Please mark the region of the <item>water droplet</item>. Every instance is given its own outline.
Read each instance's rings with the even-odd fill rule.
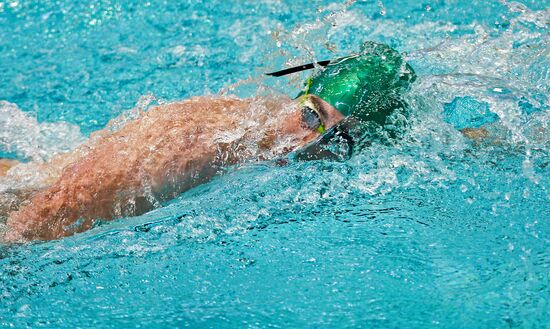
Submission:
[[[383,5],[382,1],[379,1],[378,4],[380,10],[379,12],[381,16],[385,16],[387,11],[386,10],[385,6]]]

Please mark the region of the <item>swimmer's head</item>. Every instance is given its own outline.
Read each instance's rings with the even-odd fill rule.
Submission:
[[[398,109],[405,109],[405,104],[401,96],[416,77],[412,68],[406,63],[398,52],[386,45],[373,42],[365,42],[358,53],[345,57],[316,63],[326,67],[309,77],[306,81],[304,90],[299,94],[298,98],[310,95],[316,95],[341,113],[346,117],[342,122],[334,126],[332,131],[327,131],[319,142],[326,141],[330,137],[346,135],[349,146],[361,138],[372,124],[385,125],[387,117]],[[307,69],[314,68],[313,63],[269,74],[270,75],[279,76]]]

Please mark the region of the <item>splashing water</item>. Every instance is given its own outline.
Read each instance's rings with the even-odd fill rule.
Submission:
[[[143,216],[100,224],[88,232],[58,241],[0,248],[0,326],[33,327],[115,326],[286,327],[513,327],[544,328],[549,321],[550,216],[548,106],[549,85],[548,1],[474,2],[435,1],[396,4],[388,1],[353,1],[329,3],[257,1],[245,4],[205,3],[168,4],[155,1],[123,6],[106,0],[92,4],[66,2],[18,2],[0,3],[0,68],[4,75],[0,82],[0,153],[22,160],[46,160],[79,145],[92,132],[110,123],[112,131],[138,116],[152,104],[220,91],[245,97],[279,91],[295,96],[302,87],[304,74],[284,79],[263,78],[262,73],[289,66],[348,54],[366,40],[383,41],[403,52],[420,77],[406,96],[411,112],[403,139],[390,143],[376,142],[346,162],[293,162],[281,167],[268,162],[243,165]],[[488,130],[489,138],[471,141],[457,129],[481,127]]]
[[[85,141],[85,139],[80,133],[79,127],[61,122],[51,123],[47,122],[39,123],[35,118],[22,111],[14,104],[4,101],[0,101],[0,126],[2,126],[2,131],[0,131],[0,158],[4,158],[11,155],[23,160],[45,161],[58,154],[72,150]]]

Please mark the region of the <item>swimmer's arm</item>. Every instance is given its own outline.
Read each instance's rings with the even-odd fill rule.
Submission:
[[[59,179],[64,168],[69,164],[75,161],[78,152],[70,152],[57,155],[47,162],[34,161],[26,163],[22,163],[16,160],[0,159],[0,183],[3,187],[0,193],[0,221],[4,221],[8,217],[11,212],[15,211],[24,203],[31,199],[35,194],[48,188]]]
[[[142,119],[130,123],[112,135],[105,134],[86,155],[78,158],[65,169],[59,180],[43,191],[37,193],[28,204],[13,212],[7,222],[9,229],[5,239],[12,241],[34,239],[53,239],[83,231],[91,227],[95,219],[109,219],[140,214],[152,209],[158,202],[172,198],[182,191],[207,180],[215,174],[217,169],[215,164],[219,150],[205,143],[209,132],[219,129],[220,122],[227,126],[227,121],[216,117],[216,111],[211,111],[212,115],[198,119],[191,118],[184,108],[186,104],[172,104],[159,108],[151,109]],[[216,108],[224,108],[243,105],[234,100],[210,101],[207,106]]]
[[[18,161],[7,159],[0,159],[0,177],[5,176],[7,173],[9,169],[10,169],[19,163]]]

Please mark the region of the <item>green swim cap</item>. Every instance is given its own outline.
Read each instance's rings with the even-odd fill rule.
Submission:
[[[330,61],[325,69],[308,79],[305,90],[299,96],[306,94],[314,94],[322,98],[345,115],[353,117],[361,122],[376,122],[384,126],[387,117],[396,109],[405,107],[401,95],[416,78],[414,71],[403,59],[397,51],[386,45],[368,41],[362,45],[359,53]]]

